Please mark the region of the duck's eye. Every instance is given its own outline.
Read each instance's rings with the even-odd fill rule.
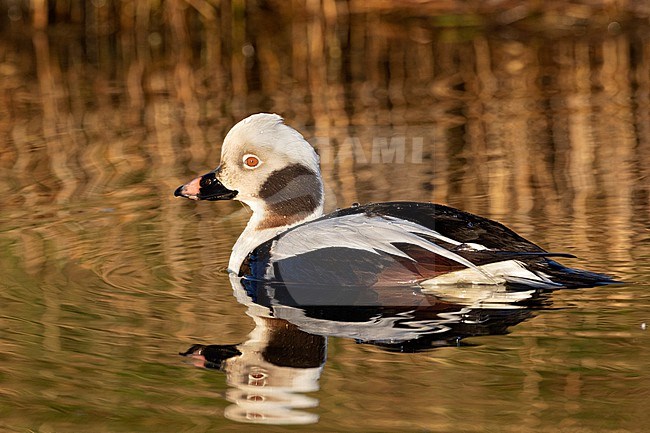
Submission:
[[[244,165],[247,168],[251,169],[255,168],[260,165],[261,162],[257,156],[249,154],[245,155],[244,155],[243,159]]]

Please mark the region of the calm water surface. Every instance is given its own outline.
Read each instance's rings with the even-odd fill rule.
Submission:
[[[0,243],[0,430],[22,432],[155,432],[260,431],[253,423],[265,422],[264,431],[643,432],[650,423],[650,219],[650,32],[646,23],[594,21],[593,28],[564,23],[546,28],[504,25],[495,29],[446,26],[408,10],[397,17],[379,10],[329,10],[326,4],[323,11],[248,10],[245,19],[217,9],[219,24],[190,8],[161,18],[144,8],[121,28],[103,32],[51,25],[47,32],[32,31],[21,20],[6,25],[0,36]],[[384,200],[437,201],[499,220],[546,249],[576,254],[566,264],[617,275],[625,284],[589,289],[557,291],[512,303],[499,293],[477,294],[463,288],[429,297],[431,310],[313,309],[277,308],[272,319],[267,308],[252,303],[225,271],[231,247],[251,214],[238,203],[197,203],[172,198],[175,186],[217,165],[222,137],[236,121],[258,110],[279,112],[320,151],[330,208]],[[204,358],[178,356],[195,344],[209,345]],[[282,32],[260,24],[267,14],[283,23]],[[111,13],[97,9],[93,20],[109,19]],[[148,28],[139,21],[152,13]]]

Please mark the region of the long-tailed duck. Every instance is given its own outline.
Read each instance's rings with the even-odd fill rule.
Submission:
[[[179,187],[173,195],[196,200],[240,200],[252,208],[252,217],[233,248],[229,263],[229,271],[241,277],[257,280],[307,283],[312,286],[345,286],[416,285],[427,287],[454,284],[480,284],[515,286],[537,289],[551,289],[563,287],[585,287],[616,282],[606,275],[565,267],[549,257],[574,257],[569,254],[548,252],[497,222],[440,204],[409,202],[389,202],[354,206],[323,215],[324,194],[318,155],[300,133],[285,124],[279,115],[261,113],[252,115],[236,124],[224,138],[220,165],[214,170]]]

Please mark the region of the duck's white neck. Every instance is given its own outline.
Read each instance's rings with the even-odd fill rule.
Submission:
[[[249,253],[253,251],[256,247],[269,240],[281,233],[291,228],[322,216],[323,212],[323,203],[322,199],[313,212],[298,218],[291,218],[290,216],[273,214],[262,206],[258,206],[253,203],[248,203],[252,210],[253,214],[246,227],[237,240],[233,247],[229,262],[228,268],[229,272],[238,274],[242,263]],[[279,221],[286,221],[286,224],[279,224]]]
[[[314,219],[322,215],[324,200],[323,185],[317,165],[317,159],[314,152],[311,166],[296,163],[287,165],[271,172],[255,194],[239,194],[237,198],[249,206],[253,212],[252,216],[245,229],[234,245],[229,264],[229,271],[238,274],[242,263],[250,252],[258,246],[290,228]]]

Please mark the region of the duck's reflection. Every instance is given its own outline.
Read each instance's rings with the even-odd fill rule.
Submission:
[[[317,422],[318,416],[301,409],[316,407],[319,401],[304,394],[318,390],[318,382],[326,356],[326,338],[301,331],[297,326],[283,320],[253,315],[256,326],[245,342],[237,346],[227,345],[193,345],[182,355],[191,356],[200,367],[219,369],[226,373],[229,387],[225,397],[234,404],[227,407],[224,414],[227,418],[238,421],[274,424],[307,424]]]
[[[425,289],[413,287],[406,295],[404,287],[343,288],[329,291],[320,289],[318,305],[298,303],[294,294],[305,288],[288,285],[246,280],[232,276],[231,281],[237,299],[248,306],[247,314],[253,318],[256,326],[246,341],[238,345],[192,345],[183,355],[190,357],[197,366],[221,370],[226,373],[229,387],[225,397],[233,404],[226,408],[225,417],[236,421],[271,424],[306,424],[318,422],[318,416],[304,409],[317,407],[319,401],[306,394],[319,390],[318,381],[326,360],[327,337],[351,338],[360,343],[375,345],[391,351],[416,352],[442,346],[461,345],[464,337],[507,333],[507,328],[529,318],[536,308],[548,302],[545,293],[537,291],[514,291],[498,286],[451,286]],[[352,301],[345,293],[354,293],[355,300],[347,305],[336,303],[342,300]],[[323,292],[330,293],[328,300]]]

